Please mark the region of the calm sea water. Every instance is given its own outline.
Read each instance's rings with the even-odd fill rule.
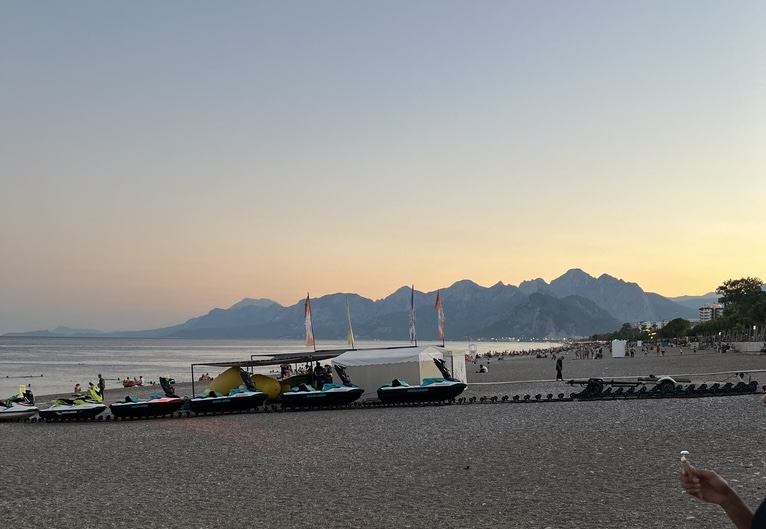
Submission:
[[[86,388],[89,382],[97,383],[99,373],[103,374],[109,388],[121,387],[121,379],[143,376],[146,381],[157,381],[160,376],[169,374],[178,382],[191,382],[191,363],[250,360],[251,355],[308,352],[313,351],[301,341],[277,340],[193,340],[159,339],[85,338],[20,338],[0,337],[0,399],[17,393],[20,384],[30,385],[36,395],[71,392],[77,382]],[[479,353],[490,351],[517,351],[555,347],[555,343],[503,342],[476,342],[476,348]],[[410,345],[408,342],[356,342],[356,348],[374,348]],[[347,349],[345,341],[317,343],[317,349]],[[469,351],[469,342],[447,342],[446,347],[455,351]],[[195,378],[207,370],[213,377],[224,369],[197,366],[195,370]],[[269,374],[273,368],[260,368],[260,373]],[[419,343],[419,345],[441,345],[441,343]]]

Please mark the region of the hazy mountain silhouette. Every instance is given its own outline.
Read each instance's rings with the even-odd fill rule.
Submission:
[[[478,332],[482,337],[498,339],[512,337],[523,340],[538,339],[557,340],[581,335],[582,329],[592,329],[590,334],[614,331],[622,324],[605,310],[599,307],[591,300],[575,295],[558,298],[548,293],[535,292],[521,303],[513,308],[507,317]]]
[[[549,284],[541,279],[522,282],[518,287],[499,283],[487,288],[466,279],[439,290],[447,322],[445,327],[447,340],[460,340],[507,337],[521,339],[555,339],[583,337],[619,329],[622,324],[698,317],[698,307],[709,301],[695,302],[695,297],[685,296],[683,305],[657,294],[644,292],[636,283],[629,283],[604,274],[596,279],[579,269],[571,269]],[[232,339],[301,339],[305,337],[303,300],[287,308],[272,300],[246,298],[227,309],[216,308],[204,315],[170,327],[141,331],[100,333],[85,331],[58,333],[54,330],[5,335],[48,336],[58,335]],[[408,340],[411,289],[405,285],[384,299],[374,301],[352,293],[335,293],[311,300],[314,332],[317,339],[336,340],[346,337],[346,298],[349,304],[354,332],[358,340]],[[430,341],[437,340],[436,312],[434,307],[436,292],[415,292],[416,329],[419,340]]]

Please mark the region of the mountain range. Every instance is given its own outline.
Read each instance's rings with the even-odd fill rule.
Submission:
[[[715,293],[671,298],[643,291],[638,284],[624,281],[605,274],[595,278],[579,269],[572,269],[549,283],[541,279],[522,282],[518,287],[499,282],[491,287],[483,287],[469,280],[463,280],[438,291],[446,317],[445,334],[447,339],[455,341],[489,339],[548,340],[584,337],[617,330],[625,323],[635,325],[643,321],[668,321],[675,318],[697,319],[699,306],[717,301]],[[216,308],[205,314],[174,326],[143,331],[103,332],[60,327],[53,330],[10,333],[4,336],[84,336],[152,338],[249,339],[301,339],[305,338],[304,315],[304,300],[286,308],[273,300],[246,298],[227,309]],[[346,299],[348,303],[355,337],[360,340],[409,340],[409,313],[413,293],[410,287],[402,287],[385,298],[374,301],[355,294],[335,293],[311,300],[313,328],[316,341],[346,339]],[[436,292],[413,292],[418,340],[437,340]]]

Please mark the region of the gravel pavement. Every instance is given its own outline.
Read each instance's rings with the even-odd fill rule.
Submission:
[[[680,450],[690,450],[693,463],[716,470],[727,478],[753,507],[763,498],[766,481],[766,451],[763,444],[765,410],[758,395],[707,398],[517,404],[487,404],[242,414],[190,418],[80,423],[0,423],[1,513],[2,527],[45,528],[222,528],[226,527],[449,528],[717,528],[730,526],[722,510],[681,495],[678,476]],[[753,371],[752,377],[766,384],[766,356],[701,352],[679,356],[676,350],[663,357],[641,354],[634,359],[564,360],[564,378],[635,376]],[[569,392],[580,389],[556,381],[553,360],[523,357],[491,362],[487,375],[477,375],[478,365],[468,364],[470,386],[465,396]],[[127,394],[142,395],[157,389],[108,390],[108,403]],[[695,380],[722,381],[733,375],[695,375]],[[178,385],[178,394],[190,393],[187,385]]]

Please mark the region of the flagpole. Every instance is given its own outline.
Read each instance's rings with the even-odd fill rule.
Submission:
[[[313,351],[316,352],[316,341],[314,332],[313,321],[313,315],[311,315],[310,323],[311,327],[311,331],[313,344]]]
[[[410,319],[410,341],[417,347],[417,337],[415,323],[416,322],[415,318],[414,295],[414,283],[411,288],[411,296]]]
[[[355,348],[353,331],[351,323],[350,310],[348,296],[346,296],[346,306],[347,328],[347,339],[348,343],[353,350]]]

